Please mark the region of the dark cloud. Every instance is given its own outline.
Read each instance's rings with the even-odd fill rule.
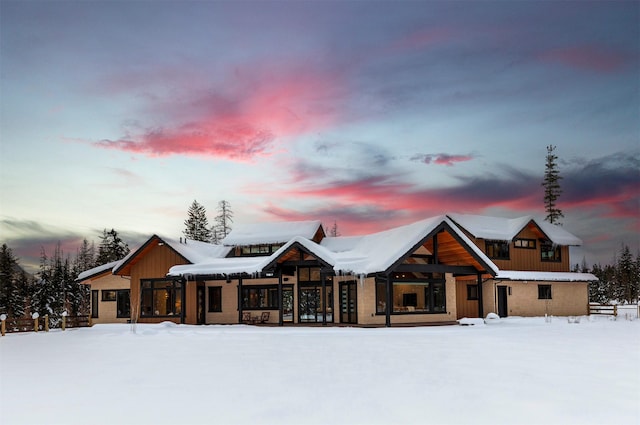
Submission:
[[[439,153],[437,154],[417,154],[410,158],[411,161],[422,162],[428,165],[433,164],[441,165],[452,166],[456,163],[461,162],[465,162],[473,160],[475,158],[474,155],[459,155],[453,154]]]

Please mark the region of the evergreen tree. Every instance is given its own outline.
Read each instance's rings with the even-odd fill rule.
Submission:
[[[340,236],[339,229],[338,231],[338,226],[336,221],[335,220],[329,231],[329,236],[332,237],[336,237]]]
[[[589,301],[601,304],[607,304],[610,300],[608,293],[608,288],[610,284],[610,278],[612,274],[611,270],[607,271],[606,268],[610,268],[610,266],[605,266],[604,270],[600,264],[597,264],[592,267],[592,273],[599,279],[596,281],[589,282]]]
[[[620,251],[620,255],[616,264],[615,276],[616,286],[616,300],[628,303],[634,302],[638,297],[638,286],[637,263],[633,258],[627,245],[623,245]]]
[[[205,207],[199,204],[195,199],[188,210],[188,218],[184,221],[185,229],[183,232],[186,237],[193,240],[208,242],[211,238],[212,234],[209,228],[208,220],[206,216],[206,211]]]
[[[101,241],[98,249],[98,253],[95,266],[98,266],[122,259],[130,252],[128,245],[120,238],[117,232],[112,228],[109,232],[105,228],[101,237]]]
[[[233,221],[233,215],[234,215],[229,202],[225,200],[223,200],[218,203],[217,210],[218,214],[215,218],[215,223],[212,229],[212,235],[211,239],[213,243],[217,243],[224,239],[232,230],[231,225]]]
[[[12,250],[4,243],[0,249],[0,313],[6,314],[10,317],[16,317],[16,300],[18,293],[16,274],[18,265],[17,260],[14,256]]]
[[[78,274],[95,267],[96,263],[95,246],[93,242],[89,243],[86,238],[84,238],[81,247],[79,248],[76,256],[76,260],[74,266],[75,270]]]
[[[554,152],[557,146],[549,145],[547,148],[547,152],[544,179],[542,185],[544,188],[544,202],[547,215],[545,219],[546,220],[553,224],[561,225],[560,219],[565,216],[557,206],[556,202],[562,192],[560,185],[561,178],[556,162],[558,158]]]
[[[13,317],[24,317],[27,312],[26,308],[32,296],[33,288],[33,284],[32,279],[25,271],[21,269],[18,274],[17,281],[17,289],[15,293],[16,298],[14,304]]]

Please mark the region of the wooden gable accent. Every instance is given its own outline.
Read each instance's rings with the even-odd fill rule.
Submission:
[[[448,224],[443,222],[389,268],[386,272],[401,271],[442,272],[465,274],[492,273],[491,269],[478,254],[459,237]]]

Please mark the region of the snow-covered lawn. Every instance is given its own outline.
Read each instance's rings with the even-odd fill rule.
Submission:
[[[611,320],[603,316],[569,324],[567,318],[511,318],[488,325],[380,329],[228,326],[138,325],[134,334],[130,325],[97,325],[92,328],[8,335],[0,339],[0,424],[29,424],[308,424],[484,423],[489,424],[539,423],[578,424],[593,423],[640,424],[640,320]]]

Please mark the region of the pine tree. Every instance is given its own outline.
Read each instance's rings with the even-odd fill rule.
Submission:
[[[14,256],[12,250],[4,243],[0,249],[0,313],[6,314],[10,317],[15,317],[15,306],[17,294],[17,284],[16,280],[17,260]]]
[[[620,251],[620,255],[616,264],[615,274],[616,288],[616,299],[619,301],[624,301],[628,303],[631,303],[638,298],[638,288],[637,263],[633,258],[627,245],[623,245]]]
[[[329,236],[332,237],[336,237],[340,236],[339,229],[338,231],[338,226],[336,221],[335,220],[332,226],[329,231]]]
[[[98,250],[98,255],[95,264],[97,266],[120,260],[126,256],[130,251],[128,246],[119,236],[117,232],[113,228],[108,232],[105,227]]]
[[[95,246],[93,242],[89,243],[86,238],[84,238],[81,246],[78,250],[74,266],[78,274],[85,271],[95,267],[96,263]]]
[[[188,210],[188,218],[184,221],[185,229],[183,232],[186,237],[193,240],[208,242],[211,238],[211,231],[209,228],[208,220],[206,216],[206,211],[205,207],[199,204],[195,199]]]
[[[233,215],[234,215],[229,202],[225,200],[223,200],[218,203],[217,210],[218,214],[215,218],[215,223],[212,229],[212,237],[211,239],[213,243],[217,243],[225,238],[232,230],[231,225],[233,221]]]
[[[554,153],[556,146],[550,145],[547,148],[547,152],[544,179],[542,185],[544,188],[544,202],[547,215],[545,219],[546,220],[553,224],[561,225],[560,219],[564,216],[561,209],[557,208],[556,202],[562,192],[560,184],[561,177],[556,162],[558,158]]]

